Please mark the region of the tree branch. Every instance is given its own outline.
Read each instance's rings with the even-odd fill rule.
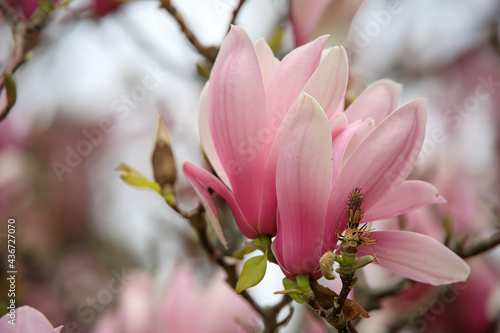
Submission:
[[[202,204],[188,213],[182,210],[176,203],[169,204],[177,213],[189,221],[189,223],[196,233],[200,244],[202,248],[207,254],[211,260],[218,264],[227,274],[226,282],[235,290],[239,276],[236,269],[236,265],[227,263],[223,254],[214,248],[207,237],[206,228],[206,222],[204,214],[204,209]],[[283,321],[278,322],[277,318],[282,309],[289,304],[292,300],[288,295],[284,295],[280,302],[273,306],[262,308],[245,289],[240,294],[255,310],[261,316],[265,326],[264,333],[272,333],[277,332],[278,328],[286,324],[294,313],[292,308],[290,314]]]
[[[12,22],[13,28],[12,32],[14,44],[13,57],[0,78],[0,97],[5,87],[5,73],[9,73],[11,75],[26,61],[26,55],[35,45],[40,32],[47,25],[51,10],[43,10],[39,7],[28,21],[17,16],[10,6],[7,5],[4,0],[0,0],[0,9],[9,19]],[[3,110],[0,111],[0,121],[3,121],[7,116],[12,106],[10,107],[6,106]]]
[[[203,56],[212,64],[214,63],[218,52],[218,48],[214,47],[207,47],[201,44],[201,43],[195,35],[187,25],[182,16],[175,7],[172,5],[170,0],[161,0],[161,8],[165,9],[176,21],[178,23],[179,27],[190,43],[196,48],[199,53]]]
[[[232,18],[230,22],[229,27],[227,32],[229,33],[231,26],[235,24],[237,17],[242,6],[245,2],[247,0],[240,0],[238,4],[234,10],[233,11]]]
[[[500,244],[500,232],[496,232],[495,234],[486,239],[479,240],[475,240],[460,253],[456,253],[465,259],[482,253],[490,250]]]

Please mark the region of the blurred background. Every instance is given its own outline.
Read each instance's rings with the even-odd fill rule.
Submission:
[[[159,114],[167,123],[178,169],[177,193],[184,209],[196,208],[198,201],[178,168],[185,159],[203,165],[197,121],[199,95],[206,79],[200,73],[207,69],[207,61],[194,49],[171,16],[154,1],[75,0],[51,14],[25,64],[16,71],[17,103],[0,126],[0,252],[5,253],[8,217],[16,220],[17,305],[29,305],[42,311],[54,326],[65,325],[65,332],[245,332],[246,325],[257,325],[256,316],[223,282],[224,278],[212,265],[196,243],[195,233],[155,192],[133,188],[122,182],[115,168],[123,161],[152,180],[151,158]],[[379,78],[389,78],[404,84],[401,104],[418,97],[426,97],[429,114],[426,140],[412,177],[433,182],[448,201],[446,205],[420,209],[397,221],[385,221],[385,228],[402,227],[424,233],[450,244],[489,237],[500,229],[500,3],[496,0],[329,0],[315,1],[246,0],[235,22],[245,28],[253,40],[266,37],[278,57],[321,34],[331,34],[329,45],[343,44],[348,51],[351,70],[346,104],[350,102],[368,85]],[[472,268],[471,278],[460,287],[451,290],[416,284],[399,296],[385,298],[382,309],[371,311],[372,318],[359,323],[359,332],[500,332],[500,251],[496,249],[468,261]],[[229,27],[237,0],[181,0],[172,2],[202,45],[219,47]],[[265,306],[279,300],[272,292],[282,289],[280,269],[271,264],[264,282],[250,291]],[[14,43],[11,20],[5,12],[0,15],[0,68],[2,72],[13,59]],[[282,332],[327,332],[326,326],[298,305],[293,320]],[[2,5],[19,19],[29,18],[38,4],[35,0],[9,0]],[[371,267],[365,271],[366,283],[375,288],[394,278]],[[190,316],[193,308],[209,308],[213,311],[199,318],[197,327]],[[6,313],[7,295],[0,294],[0,316]],[[244,325],[235,325],[234,316],[240,316]],[[1,274],[8,269],[2,255]],[[451,221],[452,229],[443,227],[443,220]],[[7,291],[7,280],[2,277],[0,284]],[[235,313],[233,317],[224,316],[230,308]],[[5,102],[5,92],[0,98],[0,105]],[[216,326],[226,320],[229,326]]]

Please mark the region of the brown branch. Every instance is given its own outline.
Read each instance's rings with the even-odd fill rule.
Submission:
[[[341,313],[347,297],[352,289],[352,284],[354,275],[344,276],[340,276],[342,283],[342,288],[337,300],[337,305],[333,313],[334,315],[338,315]]]
[[[224,255],[214,248],[207,236],[206,229],[206,222],[204,214],[204,209],[202,204],[188,213],[184,211],[175,203],[169,205],[180,215],[189,221],[189,223],[195,231],[202,249],[206,252],[210,259],[218,264],[227,274],[226,282],[235,290],[238,279],[238,275],[235,264],[230,264],[224,259]],[[261,316],[265,326],[264,333],[272,333],[277,332],[278,328],[286,324],[290,319],[293,314],[293,309],[289,310],[292,312],[282,321],[278,323],[277,319],[278,315],[284,307],[288,305],[292,300],[288,295],[284,295],[280,302],[273,306],[262,308],[245,289],[240,294]]]
[[[0,0],[0,10],[12,21],[13,27],[13,32],[14,50],[12,59],[5,69],[4,73],[8,73],[12,75],[26,60],[26,54],[33,48],[42,29],[47,25],[49,17],[50,11],[45,11],[38,8],[29,20],[25,20],[19,17],[13,12],[12,8],[7,5],[4,0]],[[4,120],[7,116],[11,108],[6,107],[0,114],[0,121]],[[0,95],[2,94],[5,84],[5,77],[3,73],[0,78]]]
[[[190,43],[196,48],[199,53],[203,56],[212,64],[214,63],[218,52],[218,48],[214,47],[207,47],[201,44],[201,43],[195,35],[187,25],[182,16],[174,6],[172,5],[170,0],[161,0],[161,8],[165,9],[176,21],[178,23],[179,27]]]
[[[460,253],[456,253],[465,259],[482,253],[488,251],[492,249],[498,245],[500,245],[500,232],[497,232],[490,237],[486,239],[480,240],[475,240]]]
[[[12,22],[17,21],[19,16],[16,11],[12,7],[7,4],[5,0],[0,0],[0,12],[2,12],[7,19]]]
[[[229,33],[230,30],[232,25],[234,25],[236,22],[237,17],[243,4],[244,4],[246,0],[240,0],[238,4],[234,10],[233,11],[232,18],[230,22],[229,27],[227,32]]]

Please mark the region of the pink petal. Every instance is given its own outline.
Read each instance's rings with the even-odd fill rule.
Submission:
[[[45,315],[36,309],[29,306],[22,306],[15,309],[15,325],[9,324],[9,322],[12,318],[7,314],[0,318],[0,332],[19,333],[57,333],[61,331],[62,327],[54,328],[52,324],[48,320]]]
[[[290,6],[290,14],[296,47],[300,46],[308,42],[312,36],[320,21],[320,19],[331,0],[292,0]]]
[[[207,187],[211,188],[225,199],[232,211],[236,221],[240,229],[245,236],[249,238],[257,238],[260,234],[248,224],[231,192],[220,182],[221,181],[204,169],[186,160],[183,164],[183,170],[184,174],[199,196],[205,208],[209,221],[222,243],[227,247],[227,243],[224,237],[219,221],[217,208],[210,193],[208,192]]]
[[[347,161],[354,151],[365,138],[372,132],[375,127],[374,121],[370,118],[367,118],[363,123],[358,126],[355,126],[356,130],[349,140],[347,145],[345,148],[340,160],[341,164],[340,165],[340,171],[342,169]]]
[[[348,122],[347,118],[344,113],[339,113],[341,114],[335,114],[332,118],[331,116],[330,120],[332,131],[332,138],[335,139],[335,137],[348,127]]]
[[[434,285],[465,281],[470,273],[470,269],[466,262],[449,249],[431,237],[417,233],[402,231],[382,231],[373,233],[371,239],[376,240],[376,244],[372,246],[360,246],[358,253],[359,256],[368,255],[376,256],[380,261],[379,265],[395,273],[417,281]]]
[[[296,123],[296,119],[299,114],[298,112],[301,98],[298,97],[281,123],[273,142],[269,152],[265,170],[264,180],[262,189],[259,222],[259,231],[266,227],[268,232],[265,234],[272,235],[276,235],[276,208],[277,204],[276,191],[276,167],[280,150],[285,139],[295,123]],[[274,226],[273,230],[268,227],[273,225]]]
[[[209,82],[207,82],[204,87],[201,93],[200,103],[199,110],[199,121],[198,121],[200,136],[204,152],[208,158],[212,167],[223,182],[231,189],[231,185],[228,177],[217,154],[214,144],[210,129],[209,122],[210,103],[209,101],[208,88]]]
[[[344,103],[344,97],[347,85],[348,77],[348,61],[345,49],[341,46],[337,46],[331,48],[326,55],[321,61],[319,65],[305,86],[304,91],[311,95],[322,107],[326,113],[328,118],[332,118],[335,113],[339,113],[343,111]]]
[[[368,118],[374,119],[377,126],[386,117],[397,108],[398,103],[401,93],[402,85],[391,80],[387,79],[382,79],[373,83],[365,90],[360,95],[347,109],[345,112],[350,122],[358,120],[364,120]]]
[[[430,204],[445,203],[446,201],[438,192],[436,188],[432,184],[422,181],[413,180],[409,181],[405,181],[400,185],[398,187],[387,193],[373,206],[365,211],[364,218],[365,222],[388,218],[399,215]]]
[[[233,26],[222,46],[212,71],[209,87],[209,98],[210,104],[209,123],[216,151],[229,179],[234,196],[245,217],[250,221],[257,221],[259,212],[260,196],[262,185],[267,151],[268,129],[267,112],[265,92],[257,56],[253,45],[249,37],[243,29]]]
[[[272,133],[270,139],[271,143],[277,130],[278,130],[282,120],[311,76],[319,65],[322,51],[328,36],[323,36],[318,38],[314,41],[294,50],[285,57],[266,87],[266,93],[268,100],[269,126]]]
[[[275,242],[280,263],[290,272],[294,274],[309,274],[316,272],[321,254],[323,230],[332,176],[332,158],[331,131],[328,119],[321,107],[311,96],[304,93],[299,98],[299,104],[297,108],[297,116],[282,146],[277,163],[276,189],[279,211],[278,233]]]
[[[266,86],[270,79],[277,69],[279,67],[280,61],[274,57],[274,55],[271,49],[267,43],[264,38],[261,38],[254,44],[259,63],[262,75],[264,86]]]
[[[411,170],[420,151],[425,134],[426,112],[423,98],[406,104],[399,108],[374,129],[352,154],[343,167],[334,185],[330,196],[326,234],[329,238],[328,245],[333,246],[336,242],[334,235],[340,221],[345,225],[344,203],[347,199],[350,192],[359,187],[365,199],[364,206],[365,212],[371,207],[382,197],[384,193],[399,185],[405,179]]]
[[[276,165],[279,153],[283,140],[290,128],[290,124],[297,113],[288,111],[297,109],[297,97],[308,80],[318,65],[321,57],[321,51],[326,41],[326,37],[320,37],[313,42],[303,46],[293,51],[284,58],[276,72],[271,79],[266,89],[266,93],[268,97],[269,119],[269,139],[270,147],[265,169],[264,179],[261,194],[261,199],[259,217],[259,226],[260,230],[267,230],[267,234],[274,235],[276,232],[275,226],[276,210],[276,194],[275,189]],[[290,75],[293,75],[293,80],[290,79]],[[274,229],[269,228],[274,225]]]
[[[341,168],[344,154],[347,147],[353,135],[354,135],[361,124],[357,123],[348,127],[334,137],[332,142],[333,150],[333,182],[337,179]]]

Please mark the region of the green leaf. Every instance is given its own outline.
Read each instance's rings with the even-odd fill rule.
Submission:
[[[4,82],[6,91],[7,99],[7,104],[6,109],[7,111],[11,109],[14,105],[16,102],[17,96],[17,92],[16,83],[11,73],[6,71],[4,74]]]
[[[285,289],[285,290],[298,289],[298,286],[296,282],[288,279],[284,277],[283,281],[283,285]],[[293,293],[288,293],[290,297],[300,304],[305,303],[305,301],[301,298],[299,294]]]
[[[250,258],[249,260],[245,262],[244,266],[238,281],[235,289],[238,294],[244,290],[248,288],[252,287],[258,284],[264,277],[266,271],[267,263],[267,252],[266,254]]]
[[[114,170],[123,172],[120,177],[124,181],[128,184],[136,187],[143,188],[148,188],[152,189],[160,194],[161,189],[159,184],[151,181],[147,179],[141,174],[126,164],[122,163]]]
[[[258,249],[254,248],[252,248],[248,247],[244,246],[246,247],[243,247],[234,251],[233,253],[233,257],[237,259],[242,260],[244,256],[245,255],[254,251]]]
[[[241,248],[234,251],[233,253],[233,257],[237,259],[242,260],[245,254],[251,253],[256,250],[261,250],[265,252],[261,247],[259,239],[255,239],[250,242],[246,241],[245,246]]]

